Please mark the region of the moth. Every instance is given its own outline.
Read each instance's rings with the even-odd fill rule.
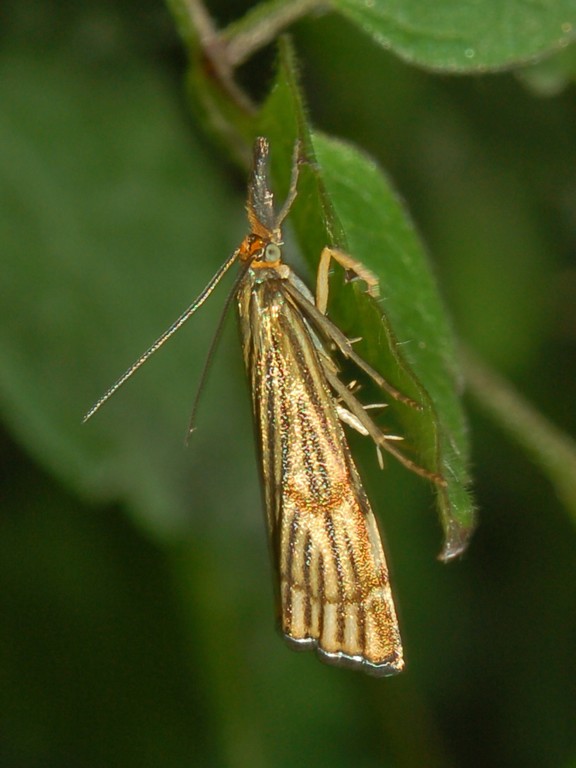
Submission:
[[[432,480],[434,475],[411,461],[393,443],[401,438],[383,433],[349,387],[340,380],[333,349],[352,362],[389,395],[415,408],[417,404],[393,388],[382,376],[355,353],[351,342],[326,315],[329,266],[333,259],[367,284],[369,293],[377,295],[379,282],[367,268],[336,248],[325,247],[320,257],[315,298],[283,259],[282,225],[296,197],[301,148],[295,148],[290,189],[281,211],[276,215],[268,177],[269,142],[261,137],[255,141],[252,172],[248,184],[247,210],[250,232],[193,303],[91,408],[84,418],[88,420],[123,383],[199,309],[234,262],[241,265],[234,289],[238,311],[243,354],[251,391],[253,412],[258,436],[269,544],[277,577],[277,598],[280,629],[291,646],[297,649],[315,648],[322,661],[355,668],[376,676],[392,675],[404,669],[403,648],[379,529],[346,440],[343,423],[372,438],[378,449],[387,451],[412,470]]]

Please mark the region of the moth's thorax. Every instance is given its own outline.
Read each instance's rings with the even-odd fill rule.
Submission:
[[[289,278],[291,274],[291,270],[289,266],[283,263],[278,264],[273,266],[269,266],[265,264],[252,264],[249,270],[252,279],[251,281],[253,285],[261,284],[278,280],[285,280]]]
[[[278,307],[284,304],[287,299],[284,288],[284,281],[292,279],[293,274],[290,268],[282,262],[270,266],[261,262],[252,262],[238,288],[236,298],[241,320],[241,327],[243,336],[251,336],[269,319],[276,316]]]

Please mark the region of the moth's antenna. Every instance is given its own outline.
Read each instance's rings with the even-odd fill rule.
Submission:
[[[147,361],[205,302],[225,274],[238,258],[238,251],[235,251],[232,255],[218,270],[200,294],[194,301],[178,318],[124,373],[96,402],[89,410],[83,418],[83,423],[90,419],[111,396]]]
[[[252,262],[246,262],[238,274],[227,296],[215,331],[212,338],[197,388],[186,435],[186,444],[195,428],[196,416],[201,396],[204,389],[215,353],[220,340],[227,314],[231,304],[238,290],[239,284],[244,277]]]

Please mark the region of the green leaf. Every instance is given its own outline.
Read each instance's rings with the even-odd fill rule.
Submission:
[[[452,333],[423,249],[413,226],[387,179],[372,161],[352,147],[318,134],[311,135],[297,81],[296,69],[289,44],[282,43],[278,78],[263,111],[259,128],[272,141],[273,165],[280,189],[286,190],[294,137],[299,136],[311,161],[302,168],[297,198],[292,219],[303,254],[314,270],[323,245],[338,245],[372,270],[379,277],[382,296],[379,305],[368,298],[361,287],[332,286],[336,297],[329,311],[347,335],[363,338],[357,352],[385,376],[396,388],[424,405],[423,413],[391,400],[388,411],[394,411],[406,437],[415,450],[422,465],[443,478],[447,486],[438,486],[438,502],[446,540],[442,555],[446,560],[462,551],[474,524],[474,511],[466,487],[468,483],[466,427],[458,394],[457,363]]]
[[[208,446],[218,439],[219,410],[202,409],[201,428],[189,452],[182,446],[195,386],[221,303],[213,301],[163,354],[159,355],[88,424],[81,425],[82,415],[96,398],[193,298],[237,243],[224,224],[234,224],[239,238],[243,229],[242,203],[232,196],[194,135],[183,128],[181,116],[167,86],[144,62],[126,56],[112,73],[87,58],[74,58],[62,50],[38,60],[35,49],[4,50],[0,59],[0,227],[2,234],[3,290],[0,306],[0,406],[15,433],[41,463],[93,499],[126,502],[141,525],[157,535],[188,529],[211,485],[208,478],[218,474],[228,448],[224,444],[221,455]],[[231,404],[228,428],[234,431],[236,414],[242,414],[243,392],[216,379],[206,399],[225,397]],[[242,472],[242,460],[230,446],[231,473]],[[191,466],[195,461],[199,482],[191,484]]]
[[[428,68],[456,72],[480,72],[516,66],[533,61],[567,46],[574,38],[576,31],[576,10],[573,0],[557,0],[551,3],[534,3],[527,0],[481,0],[477,2],[462,2],[458,0],[349,0],[334,0],[332,7],[373,37],[378,44],[397,53],[406,60]]]
[[[412,224],[389,182],[373,162],[355,148],[317,135],[314,143],[327,191],[346,236],[349,251],[379,277],[382,299],[376,313],[368,300],[361,303],[364,320],[362,355],[381,370],[402,391],[407,392],[426,405],[425,414],[397,405],[401,420],[413,441],[418,441],[418,451],[424,465],[444,478],[448,486],[438,488],[438,501],[445,534],[444,557],[449,558],[461,552],[473,527],[474,513],[466,488],[469,481],[467,469],[469,451],[464,417],[458,392],[456,352],[450,326],[426,257]],[[381,363],[383,330],[388,348],[387,366]]]

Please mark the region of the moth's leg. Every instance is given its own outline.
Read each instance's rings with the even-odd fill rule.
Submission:
[[[344,252],[334,248],[325,247],[322,252],[320,257],[317,275],[316,290],[316,305],[321,312],[325,315],[327,307],[329,284],[329,269],[332,258],[339,263],[346,271],[352,273],[366,283],[368,292],[372,297],[378,297],[379,293],[379,283],[377,278],[367,267]]]
[[[339,418],[362,434],[367,434],[377,446],[392,455],[406,467],[415,473],[433,482],[442,487],[446,487],[446,481],[442,476],[419,465],[406,455],[394,445],[394,442],[403,440],[400,436],[383,433],[367,413],[365,408],[354,395],[340,380],[331,368],[321,359],[326,377],[328,382],[342,404],[338,411]],[[379,455],[378,462],[382,464],[382,457]],[[345,415],[342,411],[347,411],[350,413]]]

